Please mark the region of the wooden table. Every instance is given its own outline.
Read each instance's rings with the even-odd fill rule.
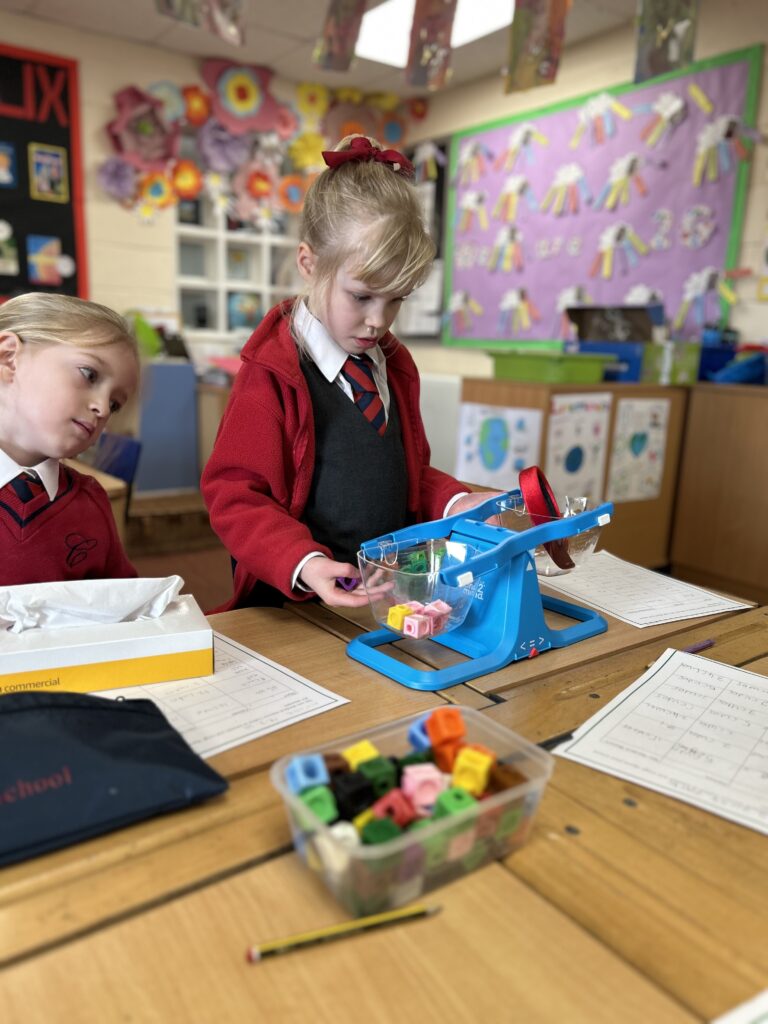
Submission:
[[[0,872],[0,1011],[3,1024],[47,1022],[304,1021],[380,1021],[669,1022],[705,1021],[764,988],[768,955],[768,878],[765,837],[668,798],[559,759],[530,842],[504,864],[491,864],[430,896],[444,911],[432,918],[249,967],[243,956],[248,944],[343,919],[346,914],[289,852],[288,823],[263,767],[278,754],[443,702],[441,696],[412,693],[347,658],[340,638],[283,610],[251,609],[213,618],[215,628],[352,699],[350,704],[211,759],[231,780],[229,793],[200,807],[157,819]],[[534,740],[571,729],[634,679],[668,644],[645,629],[642,641],[593,661],[583,661],[505,692],[508,699],[483,711]],[[702,619],[675,635],[674,647],[707,635],[717,639],[708,655],[768,675],[768,608],[704,624]]]

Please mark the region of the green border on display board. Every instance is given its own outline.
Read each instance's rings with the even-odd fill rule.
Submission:
[[[531,120],[581,106],[593,97],[605,93],[617,96],[711,69],[744,61],[749,64],[742,122],[748,128],[756,128],[764,48],[763,43],[691,63],[685,67],[639,83],[631,82],[608,88],[602,88],[559,102],[472,126],[451,136],[447,194],[447,210],[454,215],[456,202],[455,182],[460,142],[469,136],[524,121]],[[725,269],[736,269],[741,244],[751,165],[750,161],[740,161],[735,173],[732,215],[726,250]],[[454,338],[450,318],[446,316],[441,338],[442,344],[454,347],[511,351],[536,347],[540,351],[562,347],[562,341],[529,338],[519,340]],[[453,260],[455,236],[454,220],[448,217],[445,243],[443,304],[446,311],[453,289]],[[721,301],[722,317],[726,319],[729,308],[727,303]]]

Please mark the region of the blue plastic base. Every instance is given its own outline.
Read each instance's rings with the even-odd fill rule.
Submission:
[[[347,654],[352,658],[370,667],[409,688],[422,691],[434,691],[448,688],[500,669],[516,660],[536,656],[546,650],[563,647],[606,631],[608,623],[594,611],[565,601],[540,595],[543,607],[579,621],[575,626],[554,630],[544,625],[538,638],[528,638],[511,645],[503,640],[497,647],[483,654],[470,656],[467,661],[441,669],[419,670],[393,657],[379,648],[404,639],[401,635],[386,628],[364,634],[352,640],[347,646]],[[461,652],[460,628],[454,639],[450,633],[433,641]],[[540,640],[540,647],[531,644],[532,639]]]

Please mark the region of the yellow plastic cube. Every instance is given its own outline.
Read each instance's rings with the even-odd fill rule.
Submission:
[[[364,762],[379,756],[379,751],[373,743],[366,739],[364,739],[342,751],[343,756],[349,764],[350,770],[355,771],[360,763]]]
[[[362,834],[363,829],[369,821],[373,820],[375,816],[372,808],[368,808],[356,816],[352,822],[359,834]]]
[[[387,616],[387,626],[398,631],[402,632],[405,617],[413,613],[412,609],[406,604],[395,605],[389,608]]]
[[[494,758],[470,747],[463,747],[459,751],[454,762],[452,773],[452,782],[454,786],[459,787],[473,795],[478,797],[486,790],[490,769]]]

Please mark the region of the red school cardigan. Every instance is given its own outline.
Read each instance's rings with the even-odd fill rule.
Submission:
[[[299,353],[290,331],[290,311],[294,300],[287,300],[270,310],[240,353],[242,362],[200,483],[213,528],[237,563],[233,598],[217,612],[238,607],[259,579],[276,588],[293,600],[304,600],[313,595],[291,589],[291,576],[304,556],[316,550],[333,557],[330,550],[316,542],[301,520],[313,477],[315,446],[313,412],[309,390],[299,364]],[[419,375],[410,353],[390,332],[380,342],[386,355],[388,388],[398,404],[408,477],[407,509],[412,520],[423,521],[441,517],[451,497],[467,490],[459,481],[429,465],[430,453],[419,408]]]

